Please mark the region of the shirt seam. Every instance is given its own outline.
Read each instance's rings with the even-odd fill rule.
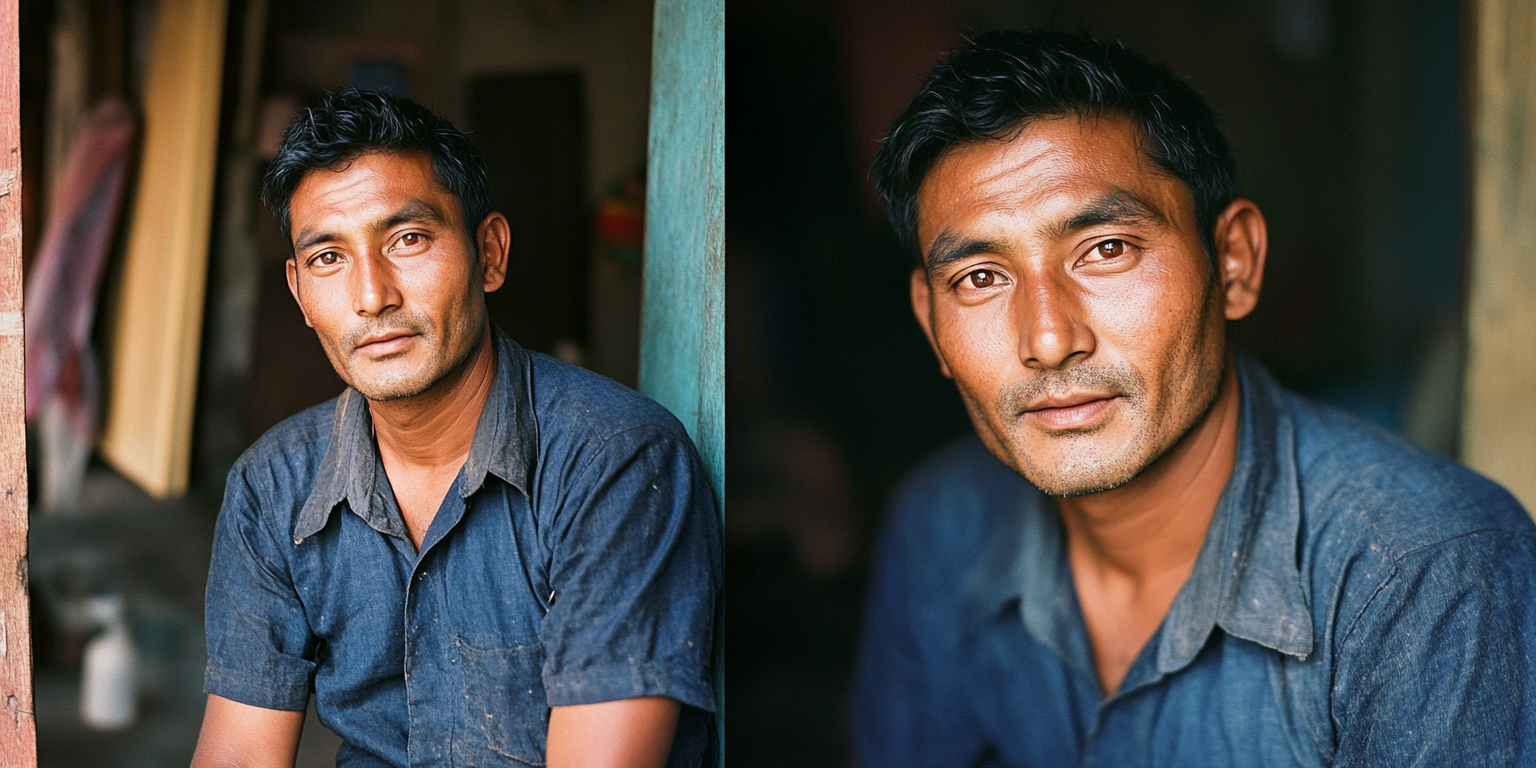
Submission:
[[[249,508],[255,518],[255,523],[269,539],[272,548],[282,560],[283,567],[280,572],[266,562],[266,558],[258,557],[257,562],[273,576],[280,579],[284,585],[294,592],[296,600],[299,594],[292,577],[292,563],[289,558],[292,547],[285,547],[286,537],[277,536],[273,529],[276,515],[268,514],[268,505],[251,486],[245,472],[239,474],[239,481],[243,488],[245,498],[251,502]]]
[[[592,439],[597,441],[597,445],[585,463],[573,474],[568,482],[562,483],[563,487],[557,509],[565,510],[573,491],[588,489],[592,487],[582,482],[601,456],[606,453],[609,445],[616,440],[634,433],[647,432],[663,436],[676,437],[675,432],[663,425],[645,424],[625,428],[619,431],[605,435],[592,435]]]
[[[1504,533],[1519,536],[1519,533],[1496,527],[1488,527],[1464,532],[1442,539],[1422,544],[1392,557],[1390,571],[1376,587],[1357,613],[1350,621],[1343,638],[1339,641],[1341,645],[1348,645],[1360,621],[1369,610],[1379,596],[1399,575],[1403,562],[1409,558],[1430,549],[1434,549],[1463,539],[1490,534]]]

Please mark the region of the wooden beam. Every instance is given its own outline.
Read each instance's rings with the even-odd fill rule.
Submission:
[[[36,766],[36,729],[33,714],[31,642],[29,616],[27,553],[28,517],[24,414],[25,349],[22,332],[21,182],[18,0],[0,0],[0,753],[6,766]]]
[[[137,186],[129,226],[110,357],[106,420],[100,447],[102,455],[127,477],[157,497],[181,494],[188,484],[199,349],[211,225],[224,52],[226,5],[225,0],[159,0],[153,43],[144,91],[144,138]]]
[[[672,411],[689,431],[709,472],[723,520],[724,510],[724,63],[724,0],[658,0],[655,6],[649,143],[640,371],[640,389]],[[722,766],[724,758],[723,634],[718,613],[715,640],[717,725]]]
[[[1462,445],[1463,461],[1510,489],[1530,511],[1536,512],[1536,380],[1536,274],[1528,246],[1536,240],[1536,5],[1526,0],[1478,0],[1473,3],[1475,18],[1473,66],[1472,185],[1473,204],[1468,315],[1468,352]]]

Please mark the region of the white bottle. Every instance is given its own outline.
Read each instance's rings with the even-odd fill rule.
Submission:
[[[87,726],[100,730],[117,730],[131,726],[136,718],[136,653],[126,621],[122,600],[117,594],[90,598],[86,613],[94,624],[104,627],[104,631],[90,639],[83,650],[80,718]]]

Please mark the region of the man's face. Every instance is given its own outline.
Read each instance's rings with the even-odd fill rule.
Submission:
[[[369,399],[379,401],[418,396],[459,367],[484,336],[486,325],[483,292],[498,288],[504,276],[504,251],[482,247],[478,260],[456,198],[434,178],[427,155],[370,153],[341,166],[308,172],[291,196],[290,215],[295,257],[288,265],[289,286],[339,376]]]
[[[954,378],[975,427],[990,451],[1045,492],[1063,496],[1102,492],[1129,483],[1198,423],[1218,393],[1225,355],[1223,273],[1213,275],[1195,221],[1191,195],[1182,182],[1154,167],[1143,157],[1132,122],[1112,116],[1098,119],[1070,117],[1035,121],[1011,141],[965,144],[949,150],[930,170],[917,194],[918,239],[926,267],[913,274],[913,306],[948,376]]]

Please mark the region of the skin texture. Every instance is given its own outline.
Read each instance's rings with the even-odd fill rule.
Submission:
[[[505,217],[493,212],[472,230],[464,225],[458,200],[435,179],[427,155],[372,153],[305,176],[290,199],[294,254],[287,266],[289,288],[340,377],[367,397],[380,455],[413,543],[417,548],[469,452],[481,409],[494,384],[495,358],[483,296],[504,282],[511,234]],[[664,765],[681,704],[670,698],[644,697],[586,705],[552,708],[547,742],[548,766],[621,766],[633,768]],[[266,710],[210,695],[193,767],[293,766],[304,713]]]
[[[1186,581],[1235,458],[1239,395],[1225,336],[1225,323],[1249,314],[1258,300],[1267,238],[1263,217],[1253,203],[1239,198],[1217,219],[1214,274],[1199,234],[1188,187],[1146,161],[1134,123],[1112,116],[1047,118],[1030,124],[1010,140],[962,144],[943,155],[926,176],[918,194],[918,237],[925,264],[911,275],[912,306],[946,376],[954,379],[978,435],[993,454],[1057,501],[1066,534],[1067,552],[1103,692],[1113,693]]]

